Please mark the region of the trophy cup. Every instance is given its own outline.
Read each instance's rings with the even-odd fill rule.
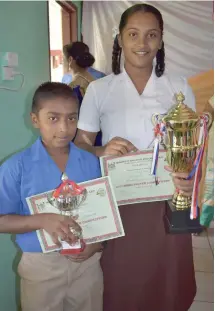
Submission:
[[[194,179],[194,186],[193,195],[189,197],[185,196],[176,189],[176,190],[171,201],[166,201],[166,215],[164,216],[165,226],[168,233],[198,233],[202,231],[202,228],[199,221],[198,192],[198,187],[201,176],[201,167],[207,133],[207,127],[211,121],[211,116],[208,112],[199,117],[194,111],[184,104],[185,96],[180,92],[176,97],[177,104],[165,115],[161,115],[157,114],[153,115],[153,119],[157,126],[163,130],[160,136],[160,141],[164,146],[167,151],[166,160],[169,165],[173,170],[173,172],[181,172],[190,174],[187,179]]]
[[[77,220],[79,216],[79,209],[81,204],[86,200],[87,194],[87,190],[84,188],[79,186],[72,181],[70,181],[65,173],[63,173],[62,178],[62,182],[60,185],[48,198],[49,203],[51,204],[59,210],[60,210],[61,214],[65,216],[71,217],[75,220]],[[62,247],[61,254],[75,254],[79,253],[84,250],[85,245],[83,240],[82,231],[79,231],[71,227],[71,232],[76,236],[77,240],[73,245],[69,245],[66,241],[61,241]]]

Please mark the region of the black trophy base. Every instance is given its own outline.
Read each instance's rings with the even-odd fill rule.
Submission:
[[[204,230],[200,224],[199,217],[199,206],[198,209],[198,217],[195,219],[191,220],[190,217],[190,209],[180,211],[176,210],[174,206],[171,201],[166,201],[166,213],[164,217],[164,220],[165,226],[167,233],[173,234],[194,233],[200,233]]]

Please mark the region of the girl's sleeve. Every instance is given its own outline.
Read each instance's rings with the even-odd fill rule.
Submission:
[[[79,119],[78,124],[78,129],[83,130],[89,132],[96,132],[96,133],[100,131],[100,118],[98,106],[98,100],[96,94],[96,92],[94,87],[94,83],[91,83],[87,89],[87,90],[83,99],[80,111]]]
[[[189,86],[188,82],[186,78],[183,78],[184,82],[185,98],[185,104],[191,108],[192,110],[196,111],[196,101],[195,96],[190,85]]]

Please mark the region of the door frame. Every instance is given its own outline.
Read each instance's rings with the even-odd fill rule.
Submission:
[[[78,39],[78,9],[76,5],[70,1],[59,1],[55,0],[61,7],[69,13],[70,13],[70,25],[71,29],[70,36],[70,40],[71,42],[79,40]],[[49,64],[49,78],[51,81],[51,73],[50,56],[51,58],[50,49],[50,43],[49,18],[49,0],[46,1],[47,5],[47,18],[48,36],[48,52],[49,60],[48,58]]]
[[[70,25],[72,32],[71,30],[70,36],[70,40],[71,42],[79,40],[78,39],[78,11],[77,6],[70,1],[56,1],[60,6],[70,14]]]

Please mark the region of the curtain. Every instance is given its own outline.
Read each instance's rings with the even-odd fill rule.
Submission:
[[[213,27],[213,1],[146,1],[146,3],[152,4],[161,11],[164,21],[164,37],[166,56],[166,65],[167,71],[188,77],[208,70],[213,68],[213,44],[214,40]],[[113,41],[113,29],[119,25],[120,17],[124,10],[136,3],[141,3],[136,1],[84,1],[83,6],[83,39],[85,43],[89,45],[91,52],[96,60],[94,67],[108,74],[111,73],[111,65]]]

